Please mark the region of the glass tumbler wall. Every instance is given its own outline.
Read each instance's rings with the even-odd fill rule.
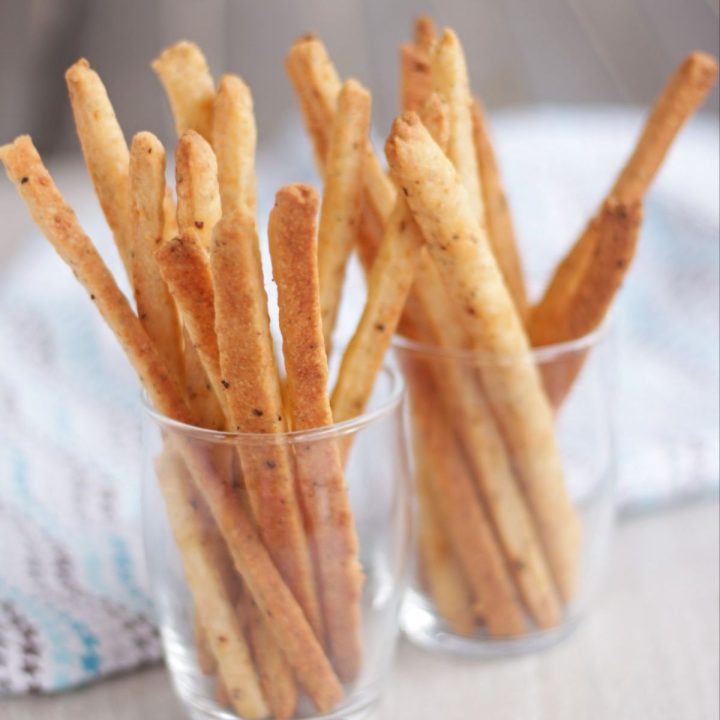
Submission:
[[[576,624],[591,599],[602,574],[613,518],[615,462],[612,429],[612,344],[603,331],[573,342],[536,350],[524,357],[497,358],[467,351],[449,351],[398,338],[394,348],[406,378],[410,397],[416,482],[420,520],[417,545],[417,570],[403,611],[403,627],[410,638],[422,646],[437,647],[468,655],[488,655],[530,651],[549,645],[566,635]],[[506,380],[523,375],[543,384],[542,407],[525,400]]]
[[[403,382],[397,370],[382,369],[366,414],[353,420],[317,430],[270,436],[212,432],[182,425],[147,410],[145,420],[144,538],[148,568],[167,661],[177,691],[193,718],[250,718],[260,717],[356,719],[365,717],[377,700],[392,660],[398,632],[398,618],[411,557],[411,495],[403,413]]]

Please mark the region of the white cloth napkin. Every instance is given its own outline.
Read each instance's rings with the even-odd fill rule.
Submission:
[[[159,658],[160,651],[145,583],[140,544],[140,392],[119,348],[69,271],[39,237],[28,238],[26,250],[0,287],[0,693],[60,690]],[[718,488],[718,137],[716,123],[696,120],[681,138],[650,195],[639,255],[618,305],[617,320],[621,356],[619,367],[620,492],[623,503],[633,506]],[[642,115],[632,111],[548,108],[494,117],[497,145],[524,253],[536,279],[542,280],[604,194],[635,136]],[[261,219],[266,219],[275,188],[286,182],[313,177],[308,144],[295,126],[279,136],[259,160]],[[120,278],[123,274],[90,192],[85,205],[77,210]],[[348,283],[339,336],[348,338],[362,304],[362,281],[355,267]]]

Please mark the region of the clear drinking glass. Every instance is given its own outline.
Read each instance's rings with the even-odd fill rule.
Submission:
[[[259,684],[268,716],[354,720],[366,717],[377,700],[393,657],[399,628],[398,618],[411,562],[412,497],[404,417],[404,387],[400,371],[382,368],[366,413],[353,420],[316,430],[272,436],[215,432],[182,425],[147,409],[144,424],[144,462],[143,523],[146,558],[166,659],[176,689],[192,718],[244,719],[262,715],[262,709],[245,709]],[[301,484],[315,489],[315,516],[300,502],[325,637],[322,644],[276,568],[273,582],[257,582],[258,573],[268,580],[266,544],[256,542],[248,469],[260,458],[274,464],[289,461],[296,497],[302,497]],[[339,603],[335,594],[335,616],[327,593],[318,589],[320,554],[335,568],[355,568],[360,585],[357,602]],[[336,506],[324,459],[341,458],[352,520]],[[316,660],[318,647],[328,665],[320,670],[343,677],[341,698],[325,691]],[[358,638],[355,668],[340,669],[338,645]],[[278,597],[278,582],[303,619],[268,604],[266,599]],[[284,567],[283,579],[296,571],[281,553],[270,560],[271,568]],[[357,539],[357,567],[344,539],[353,524]],[[315,640],[314,650],[297,653],[298,643],[307,640],[307,630]],[[243,685],[243,667],[256,671],[249,691]],[[265,477],[259,494],[275,492]],[[308,458],[322,459],[309,474]],[[340,581],[328,589],[341,592]],[[298,705],[292,700],[297,687]]]
[[[491,656],[527,652],[547,647],[567,635],[575,626],[596,591],[607,554],[614,513],[615,457],[612,422],[613,345],[606,329],[575,341],[534,350],[531,359],[539,370],[555,419],[555,432],[569,504],[565,511],[579,521],[573,552],[574,589],[563,597],[547,558],[545,541],[527,490],[527,478],[520,479],[517,458],[512,455],[482,389],[502,364],[520,361],[517,357],[500,359],[468,351],[450,351],[397,337],[394,351],[406,377],[412,416],[414,467],[420,510],[416,571],[403,608],[402,626],[409,638],[419,645],[474,656]],[[495,626],[490,628],[482,598],[490,593]]]

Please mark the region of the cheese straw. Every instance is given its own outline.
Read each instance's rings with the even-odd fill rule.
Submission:
[[[316,163],[320,172],[324,176],[331,128],[333,124],[341,82],[323,44],[315,37],[311,35],[299,38],[292,46],[286,58],[286,68],[296,93],[306,126],[314,147]],[[363,170],[364,197],[363,202],[362,229],[358,237],[360,255],[365,271],[369,273],[381,241],[385,226],[395,203],[395,189],[383,169],[376,154],[368,141],[366,148]]]
[[[626,258],[627,262],[612,272],[612,280],[603,283],[604,293],[593,298],[587,290],[597,285],[594,256],[598,253],[607,254],[605,246],[615,244],[612,238],[612,229],[617,223],[619,208],[627,216],[637,216],[640,205],[675,138],[685,123],[699,107],[715,83],[717,75],[717,61],[707,54],[696,52],[690,54],[676,69],[654,104],[631,155],[616,179],[601,208],[557,267],[542,297],[533,308],[528,325],[532,345],[539,346],[576,339],[600,326],[628,268],[637,237],[630,221],[620,233],[626,238],[622,242],[633,249]],[[558,407],[567,395],[583,363],[584,356],[575,359],[562,377],[545,378],[554,405]],[[579,294],[585,298],[581,312],[575,305]],[[579,321],[575,319],[580,311],[584,317]]]
[[[191,42],[181,41],[163,51],[151,64],[152,69],[156,72],[168,96],[178,136],[182,136],[188,130],[194,130],[210,142],[212,134],[212,115],[215,92],[214,83],[209,71],[206,59],[197,45]]]
[[[417,491],[420,511],[419,515],[420,525],[418,536],[419,555],[429,592],[443,618],[447,620],[454,632],[464,636],[471,636],[475,629],[475,618],[470,590],[449,541],[446,533],[439,520],[434,498],[429,487],[428,472],[419,467],[416,475]]]
[[[525,320],[528,312],[528,302],[523,271],[518,250],[510,209],[503,186],[485,115],[479,101],[474,99],[471,108],[474,142],[483,200],[488,237],[495,257],[521,319]]]
[[[527,628],[522,608],[516,597],[512,579],[502,555],[498,550],[488,515],[478,501],[473,481],[465,467],[450,424],[442,411],[442,402],[437,398],[428,362],[407,358],[404,367],[411,394],[413,426],[416,434],[415,441],[427,473],[425,482],[434,501],[438,522],[444,529],[476,605],[480,606],[490,634],[496,637],[521,635]]]
[[[183,375],[182,333],[175,304],[157,267],[154,255],[163,239],[166,195],[165,180],[165,151],[158,139],[150,133],[142,132],[133,137],[129,170],[132,251],[131,256],[131,274],[137,312],[144,328],[157,348],[170,373],[179,380]]]
[[[532,509],[555,581],[564,600],[570,600],[575,593],[581,542],[580,521],[567,493],[554,432],[552,412],[543,390],[541,379],[532,359],[527,338],[492,254],[486,235],[478,223],[468,195],[451,163],[432,139],[415,113],[404,113],[395,123],[385,150],[393,173],[427,242],[427,246],[457,310],[471,349],[492,354],[498,361],[482,366],[483,384],[493,411],[498,421]]]
[[[103,212],[111,230],[128,278],[132,277],[129,184],[129,149],[102,80],[85,59],[80,59],[67,70],[65,77],[71,103],[76,128],[85,161]]]
[[[267,304],[254,219],[247,208],[241,208],[223,217],[215,232],[211,256],[211,264],[215,294],[215,321],[223,385],[233,430],[246,433],[277,433],[285,431],[280,386],[267,312]],[[314,582],[308,543],[303,530],[300,510],[295,498],[292,469],[287,450],[283,444],[239,447],[240,460],[251,506],[261,535],[270,553],[304,611],[318,638],[324,639],[323,623]]]
[[[277,193],[275,206],[270,215],[269,236],[274,276],[278,289],[278,304],[287,379],[287,399],[294,431],[299,431],[332,425],[333,419],[327,394],[328,374],[319,301],[315,219],[318,203],[317,194],[309,186],[297,184],[283,188]],[[296,482],[303,502],[305,519],[317,564],[316,569],[330,651],[339,676],[345,683],[354,680],[360,671],[362,655],[360,604],[363,580],[358,557],[358,542],[338,448],[334,440],[301,444],[295,448]]]
[[[355,80],[348,80],[343,86],[338,96],[337,107],[330,135],[328,151],[325,166],[325,183],[318,232],[318,266],[320,299],[325,350],[329,356],[331,350],[331,340],[339,308],[347,261],[357,241],[362,209],[362,190],[364,151],[368,134],[370,114],[370,94]]]

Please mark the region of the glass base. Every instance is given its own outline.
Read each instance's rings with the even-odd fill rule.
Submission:
[[[401,627],[408,639],[416,645],[425,649],[473,658],[492,658],[521,655],[542,651],[550,648],[571,635],[579,624],[579,618],[575,616],[569,618],[555,629],[532,631],[522,637],[501,639],[494,638],[482,629],[472,636],[462,636],[455,633],[443,619],[438,616],[424,598],[410,589],[404,603],[401,618]]]
[[[368,720],[373,713],[377,705],[377,701],[374,700],[362,707],[341,707],[336,710],[329,713],[318,715],[311,715],[301,714],[297,716],[298,720]],[[218,707],[215,711],[207,707],[193,707],[190,702],[186,702],[186,708],[188,712],[188,717],[192,720],[242,720],[242,718],[231,711]]]
[[[166,657],[167,663],[171,671],[171,678],[177,694],[191,720],[244,720],[231,709],[222,706],[215,702],[215,680],[198,673],[194,653],[187,649],[187,644],[177,642],[171,630],[164,633]],[[379,701],[381,687],[372,684],[362,692],[353,694],[334,711],[317,714],[307,698],[302,698],[297,713],[294,717],[298,720],[366,720],[371,716]]]
[[[216,679],[202,674],[199,670],[193,642],[170,626],[161,627],[166,661],[174,688],[189,718],[193,720],[244,720],[242,716],[216,702]],[[373,683],[364,682],[363,687],[353,686],[345,686],[346,698],[336,709],[326,713],[318,713],[307,697],[301,697],[298,709],[292,720],[367,720],[373,713],[380,699],[383,683],[379,680]]]
[[[375,710],[376,704],[374,701],[371,705],[362,710],[351,711],[345,710],[338,710],[327,715],[303,715],[298,717],[304,720],[368,720]],[[209,711],[201,710],[194,708],[188,708],[188,717],[192,720],[242,720],[239,715],[236,715],[228,710]]]

